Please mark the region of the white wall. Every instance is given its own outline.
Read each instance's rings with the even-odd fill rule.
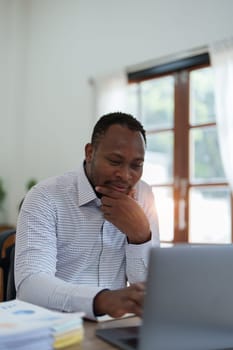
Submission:
[[[22,163],[24,163],[23,141],[24,137],[24,123],[25,93],[25,83],[27,72],[27,64],[26,66],[27,52],[26,38],[27,32],[27,8],[23,2],[0,0],[0,175],[3,179],[7,195],[2,221],[14,223],[17,211],[17,200],[22,194],[22,188],[21,183],[23,179],[23,171]]]
[[[89,141],[91,130],[94,122],[93,113],[92,88],[88,82],[89,78],[108,74],[133,65],[181,52],[208,44],[214,41],[226,38],[233,35],[233,0],[227,0],[98,0],[0,0],[0,40],[1,60],[5,64],[0,69],[0,87],[2,103],[0,108],[1,128],[0,169],[0,176],[4,177],[8,193],[8,199],[6,203],[9,222],[14,223],[17,215],[17,206],[25,191],[25,183],[31,177],[35,177],[39,180],[77,167],[83,157],[83,145]]]

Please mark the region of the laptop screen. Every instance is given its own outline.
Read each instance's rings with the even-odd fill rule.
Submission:
[[[233,245],[192,246],[186,245],[180,245],[170,248],[152,248],[150,258],[143,318],[138,348],[139,350],[168,349],[176,350],[221,349],[233,347]],[[136,349],[124,344],[126,336],[115,335],[121,341],[116,345],[122,349]],[[111,335],[111,339],[116,338]]]

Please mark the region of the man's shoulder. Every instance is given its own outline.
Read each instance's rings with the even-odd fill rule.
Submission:
[[[144,180],[140,179],[137,184],[136,187],[138,189],[142,189],[146,190],[146,189],[150,191],[151,191],[151,185],[150,185],[146,182]]]
[[[146,197],[152,193],[152,188],[148,183],[141,179],[140,179],[136,185],[135,190],[136,188],[137,197],[138,199]]]
[[[39,182],[30,189],[26,195],[23,201],[22,209],[30,208],[30,212],[33,208],[38,209],[38,207],[42,208],[48,208],[52,202],[54,206],[64,206],[67,200],[71,200],[77,197],[78,192],[77,188],[78,178],[78,171],[71,171],[65,173],[61,175],[50,177]]]
[[[70,187],[76,186],[77,184],[78,175],[78,171],[73,170],[75,171],[70,171],[60,175],[50,177],[40,181],[37,185],[34,186],[34,189],[40,191],[50,191],[54,192],[59,191],[66,190]]]

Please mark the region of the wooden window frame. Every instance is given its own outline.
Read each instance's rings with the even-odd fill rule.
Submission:
[[[218,187],[229,186],[228,182],[191,184],[190,182],[189,165],[189,143],[190,130],[194,128],[209,126],[215,126],[217,122],[203,124],[195,126],[189,124],[190,103],[189,99],[190,93],[190,72],[192,71],[210,66],[210,61],[208,52],[202,54],[182,59],[159,65],[142,70],[128,73],[128,83],[140,83],[144,81],[169,75],[175,76],[174,107],[174,128],[170,128],[167,130],[173,130],[174,134],[174,152],[173,157],[174,161],[173,172],[173,183],[169,185],[153,185],[153,187],[173,187],[174,209],[174,240],[171,242],[164,242],[168,243],[188,242],[189,222],[189,192],[190,188],[211,187],[215,186]],[[180,179],[187,179],[187,189],[183,198],[187,204],[185,208],[185,216],[186,226],[183,230],[178,227],[179,208],[178,204],[181,197],[181,192],[179,184]],[[231,194],[231,226],[232,242],[233,240],[233,197]],[[146,134],[155,134],[157,130],[151,130]],[[178,151],[182,148],[183,152]]]

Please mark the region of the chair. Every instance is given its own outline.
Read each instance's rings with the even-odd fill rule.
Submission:
[[[14,280],[14,254],[16,229],[11,229],[0,233],[0,301],[4,301],[14,299],[16,295]]]
[[[9,265],[8,274],[7,284],[6,289],[6,300],[12,300],[16,298],[15,280],[14,277],[14,272],[15,248],[15,243],[11,248]]]

